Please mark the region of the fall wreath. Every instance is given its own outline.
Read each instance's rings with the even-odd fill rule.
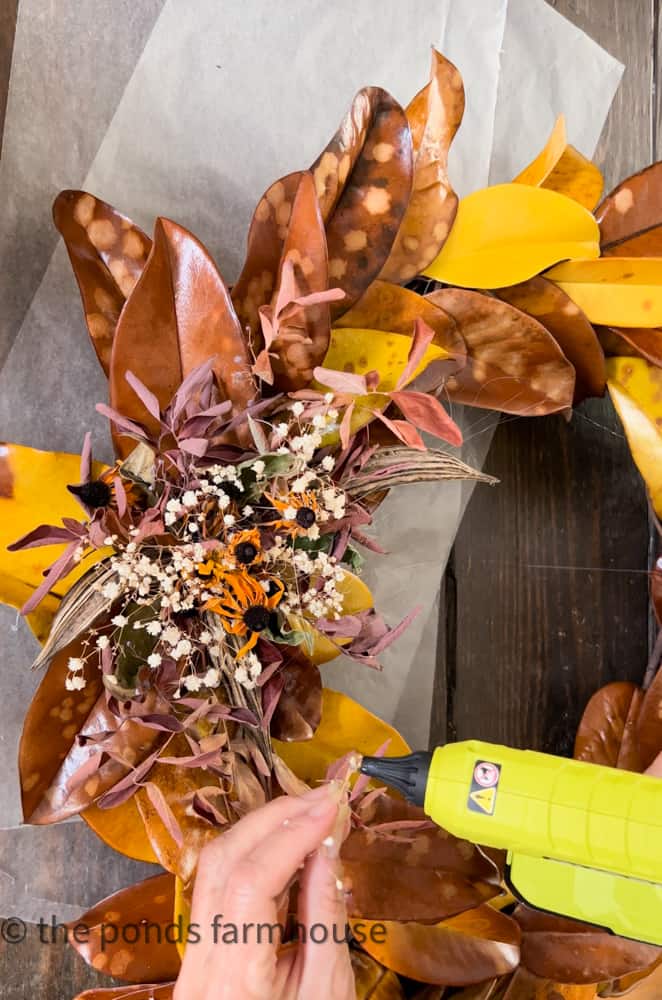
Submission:
[[[92,345],[109,380],[109,402],[96,407],[108,419],[117,458],[111,467],[92,460],[89,434],[79,456],[45,453],[8,443],[0,460],[3,599],[22,610],[43,647],[35,663],[45,674],[25,720],[19,764],[25,822],[50,825],[78,813],[106,843],[131,857],[161,865],[164,873],[115,894],[81,917],[94,930],[111,911],[118,923],[145,919],[184,926],[198,856],[202,846],[267,799],[344,773],[350,751],[397,754],[408,749],[399,734],[354,701],[323,686],[320,666],[341,653],[364,669],[377,669],[379,655],[416,616],[413,608],[400,623],[385,623],[360,578],[361,548],[378,549],[370,517],[388,491],[418,481],[470,478],[493,482],[438,445],[427,447],[422,431],[457,447],[462,437],[444,402],[456,402],[526,416],[571,412],[573,404],[609,389],[656,512],[662,515],[662,208],[661,163],[626,180],[603,201],[599,169],[567,143],[561,117],[541,154],[512,182],[477,191],[459,202],[447,177],[447,153],[465,109],[461,73],[436,51],[429,82],[404,109],[379,87],[361,89],[336,134],[312,166],[275,181],[256,205],[242,274],[230,291],[201,242],[172,220],[157,218],[152,239],[109,205],[81,190],[60,193],[53,210],[79,286]],[[433,829],[420,811],[360,778],[350,791],[351,825],[342,853],[349,920],[388,924],[385,944],[358,937],[352,948],[358,997],[571,998],[615,997],[634,984],[636,1000],[655,996],[657,949],[519,906],[503,891],[499,857]],[[594,695],[576,737],[578,757],[642,771],[662,747],[659,720],[662,680],[650,670],[646,690],[618,682]],[[93,933],[75,948],[92,966],[138,987],[89,991],[84,997],[170,998],[186,940],[112,950]]]

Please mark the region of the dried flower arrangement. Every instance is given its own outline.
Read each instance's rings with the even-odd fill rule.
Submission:
[[[55,204],[55,221],[69,251],[94,349],[109,378],[110,404],[96,407],[109,420],[118,461],[111,468],[93,462],[88,435],[80,459],[7,444],[0,459],[1,537],[6,545],[19,524],[30,530],[2,558],[2,598],[24,612],[43,647],[35,664],[47,671],[26,717],[19,757],[25,822],[49,824],[79,813],[107,843],[131,857],[160,864],[165,873],[116,894],[82,917],[93,928],[112,910],[116,922],[185,920],[197,858],[204,844],[273,795],[297,791],[346,770],[349,751],[405,753],[403,738],[352,700],[323,687],[319,666],[340,653],[371,669],[416,613],[390,628],[379,614],[359,573],[362,547],[380,549],[365,529],[388,490],[414,482],[466,478],[490,481],[445,450],[427,449],[421,430],[458,446],[462,437],[440,398],[521,415],[569,413],[574,402],[605,392],[606,379],[657,513],[662,514],[659,376],[662,360],[661,164],[625,181],[594,211],[603,187],[599,170],[567,143],[561,118],[543,152],[512,183],[481,190],[459,202],[447,177],[447,152],[463,116],[464,94],[459,70],[435,51],[430,80],[405,109],[378,87],[360,90],[339,130],[311,168],[277,180],[256,205],[243,272],[230,292],[200,241],[173,221],[157,219],[153,241],[109,205],[84,192],[62,192]],[[658,950],[520,907],[502,891],[501,858],[432,828],[420,811],[360,778],[350,794],[352,825],[343,849],[349,921],[387,922],[386,943],[352,947],[358,996],[404,997],[403,976],[427,984],[416,996],[441,999],[448,987],[471,987],[454,995],[495,1000],[610,997],[632,985],[637,1000],[653,995]],[[653,664],[644,690],[618,683],[595,695],[579,728],[577,755],[601,763],[643,770],[661,747],[658,722],[662,688]],[[93,966],[137,986],[131,997],[170,997],[181,957],[175,944],[101,949],[96,935],[76,947]],[[126,996],[125,988],[85,993],[90,998]]]

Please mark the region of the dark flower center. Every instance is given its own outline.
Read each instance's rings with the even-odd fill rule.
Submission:
[[[269,625],[270,613],[266,607],[259,605],[255,605],[247,609],[244,613],[243,620],[248,629],[252,632],[259,632],[265,629]]]
[[[242,564],[248,565],[254,562],[258,554],[258,549],[252,542],[242,542],[235,546],[235,556],[238,562]]]
[[[237,501],[241,500],[243,496],[243,492],[237,484],[231,481],[224,481],[219,484],[220,489],[232,500]]]
[[[296,516],[296,523],[300,526],[306,529],[312,527],[316,520],[315,513],[310,507],[302,507],[298,509]]]
[[[85,505],[91,508],[99,508],[108,506],[112,498],[112,492],[110,486],[106,483],[100,480],[94,480],[83,484],[75,486],[68,486],[68,490],[73,494],[80,498]]]

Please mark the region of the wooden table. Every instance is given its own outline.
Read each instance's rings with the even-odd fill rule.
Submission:
[[[485,469],[502,480],[498,489],[477,488],[462,525],[444,583],[443,626],[432,726],[435,741],[474,737],[562,753],[571,752],[575,729],[584,704],[597,687],[616,678],[642,679],[652,636],[646,574],[652,560],[652,542],[643,487],[630,459],[621,429],[608,400],[582,403],[568,424],[560,417],[537,419],[502,418]],[[627,66],[598,149],[597,161],[604,171],[608,187],[660,156],[660,67],[659,0],[547,0]],[[32,927],[23,945],[0,945],[0,978],[4,1000],[41,997],[66,1000],[90,985],[106,983],[61,944],[43,945]],[[102,847],[81,824],[74,862],[93,871],[102,865],[113,869],[118,887],[135,880],[137,866]],[[18,0],[0,0],[0,137],[2,126]],[[31,863],[50,866],[72,862],[56,852]],[[10,839],[0,837],[1,850],[15,849]]]

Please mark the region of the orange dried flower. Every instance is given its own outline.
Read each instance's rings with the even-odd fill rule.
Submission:
[[[222,592],[208,601],[205,606],[205,610],[210,610],[221,618],[225,629],[229,634],[248,638],[244,645],[236,653],[238,659],[255,646],[260,633],[268,627],[272,611],[276,608],[282,597],[285,589],[284,584],[276,578],[268,578],[271,593],[267,593],[260,581],[243,572],[228,572],[220,575],[219,581],[222,585]]]

